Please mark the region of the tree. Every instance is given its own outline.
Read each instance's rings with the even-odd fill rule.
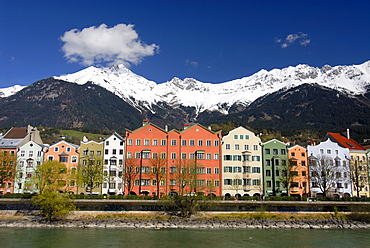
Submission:
[[[79,166],[78,173],[78,177],[79,181],[83,186],[84,187],[86,186],[87,191],[91,196],[94,186],[97,185],[101,185],[104,179],[103,176],[103,160],[102,156],[95,155],[91,155],[89,156],[83,157]]]
[[[357,197],[360,197],[360,192],[367,184],[368,186],[368,182],[367,171],[368,173],[366,161],[365,161],[364,165],[363,162],[356,159],[352,161],[351,160],[350,168],[351,166],[350,173],[350,177],[353,184],[354,190],[356,191]]]
[[[16,162],[17,158],[14,153],[13,153],[9,151],[1,151],[0,154],[0,188],[2,188],[2,186],[5,182],[9,181],[13,181],[15,173]]]
[[[71,211],[77,210],[68,195],[59,192],[48,189],[43,192],[43,193],[36,196],[32,197],[32,203],[40,208],[41,213],[48,221],[52,221],[54,219],[62,217],[66,215]]]
[[[34,174],[29,183],[31,184],[30,186],[38,190],[39,193],[42,194],[46,191],[65,191],[69,188],[66,184],[67,179],[71,177],[67,171],[66,165],[54,160],[50,160],[38,166]]]
[[[137,179],[138,174],[135,168],[138,166],[137,160],[136,159],[128,158],[130,159],[126,159],[125,166],[124,181],[125,185],[127,194],[130,194],[132,191],[134,186],[135,180],[136,179]]]
[[[316,158],[312,157],[309,158],[309,168],[311,172],[311,180],[313,184],[313,187],[318,187],[321,191],[324,197],[326,197],[329,190],[332,186],[337,181],[335,173],[335,168],[333,163],[333,159],[331,157],[324,155],[320,155]]]
[[[166,178],[166,172],[161,168],[165,168],[166,164],[166,160],[158,157],[149,160],[149,164],[151,165],[151,171],[150,176],[156,180],[157,197],[160,198],[160,181]]]

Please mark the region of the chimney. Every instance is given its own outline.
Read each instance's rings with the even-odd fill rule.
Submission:
[[[144,126],[150,121],[147,119],[143,119],[142,124]]]
[[[191,124],[184,124],[184,130],[186,130],[190,125]]]
[[[350,131],[347,127],[346,131],[346,135],[347,139],[350,139]]]
[[[211,132],[212,131],[212,127],[210,126],[208,126],[208,128]]]
[[[165,131],[168,132],[168,125],[165,125]]]

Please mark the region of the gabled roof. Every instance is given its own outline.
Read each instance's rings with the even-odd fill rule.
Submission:
[[[57,146],[62,143],[64,143],[69,146],[74,147],[76,149],[77,149],[81,146],[74,144],[70,143],[63,140],[61,141],[60,141],[54,144],[49,146],[49,148],[51,148],[55,146]]]
[[[26,137],[28,133],[28,129],[24,127],[12,127],[4,136],[3,138],[8,139],[22,139]]]
[[[277,142],[282,144],[286,146],[287,146],[287,144],[281,141],[276,139],[272,139],[272,140],[267,141],[262,144],[263,145],[265,145],[272,142]]]
[[[347,148],[351,150],[367,150],[354,140],[350,138],[348,138],[344,135],[340,133],[337,133],[327,132],[323,140],[325,140],[329,139],[334,142],[345,148]]]

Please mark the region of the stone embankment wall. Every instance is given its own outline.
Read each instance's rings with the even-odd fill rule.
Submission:
[[[208,208],[202,210],[236,212],[243,211],[262,211],[260,210],[271,212],[331,212],[335,211],[344,212],[357,212],[370,211],[370,202],[311,202],[289,201],[283,201],[279,202],[273,201],[218,201],[208,204]],[[150,200],[73,200],[78,209],[82,211],[163,211],[164,209],[162,201]],[[37,208],[31,204],[30,199],[4,199],[0,199],[0,210],[37,210]]]
[[[300,220],[290,221],[268,220],[251,220],[247,219],[241,220],[228,220],[208,219],[204,220],[200,219],[185,219],[155,220],[126,220],[104,219],[74,220],[61,220],[50,223],[41,221],[34,218],[27,219],[16,219],[0,220],[0,227],[31,228],[107,228],[142,229],[370,229],[370,223],[335,219],[323,220]]]

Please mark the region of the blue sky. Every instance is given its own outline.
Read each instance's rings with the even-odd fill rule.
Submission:
[[[184,78],[189,77],[205,82],[218,83],[248,76],[262,69],[270,70],[304,63],[312,66],[360,64],[370,59],[370,1],[273,1],[199,0],[195,1],[167,0],[128,1],[114,0],[85,0],[34,0],[0,0],[0,89],[17,84],[27,85],[47,77],[76,72],[91,65],[105,66],[117,63],[124,63],[135,73],[158,83],[170,80],[174,77]]]

